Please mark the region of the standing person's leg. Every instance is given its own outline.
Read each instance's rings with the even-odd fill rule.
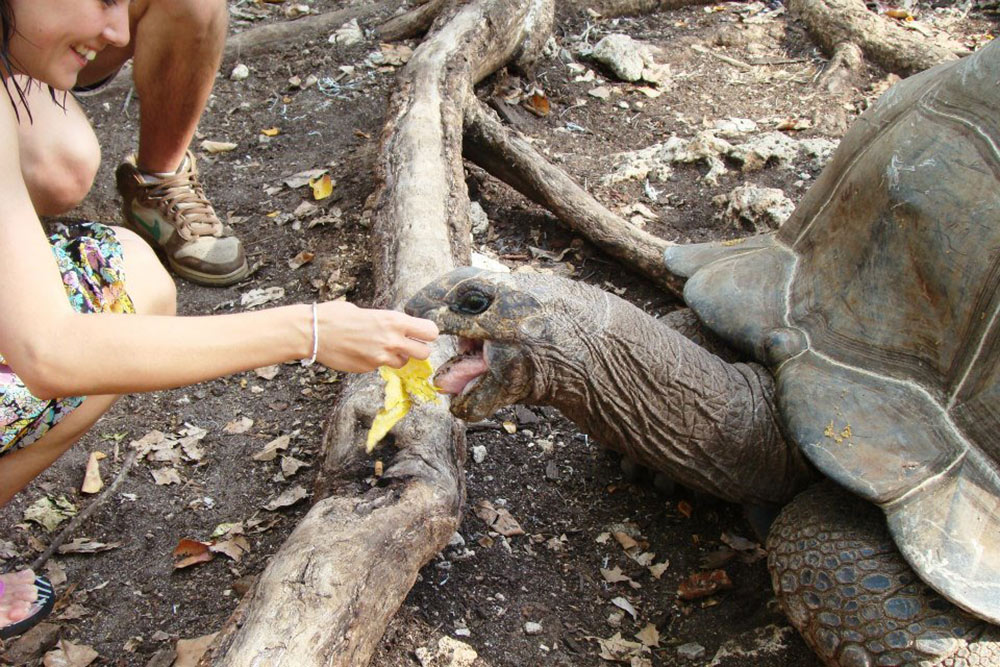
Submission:
[[[181,166],[213,87],[225,44],[228,18],[227,0],[146,0],[133,3],[131,9],[133,44],[133,77],[140,104],[140,124],[139,147],[136,162],[139,169],[148,173],[173,173]]]
[[[140,102],[140,133],[138,154],[118,168],[116,177],[127,225],[166,254],[169,264],[179,276],[206,285],[226,285],[235,283],[247,275],[248,268],[241,242],[222,224],[199,183],[193,155],[187,151],[212,89],[225,43],[228,10],[226,0],[138,0],[131,5],[133,77]]]

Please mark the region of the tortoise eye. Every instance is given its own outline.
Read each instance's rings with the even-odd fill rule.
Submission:
[[[451,309],[457,312],[470,315],[477,315],[482,313],[488,309],[492,304],[492,297],[486,293],[478,289],[471,289],[461,295],[457,301],[452,305]]]

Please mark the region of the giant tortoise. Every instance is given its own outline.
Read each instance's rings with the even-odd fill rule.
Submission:
[[[669,326],[616,297],[581,283],[545,276],[458,269],[430,283],[408,302],[406,312],[435,320],[443,332],[459,336],[459,355],[441,367],[434,381],[452,397],[452,413],[476,421],[511,403],[553,405],[600,441],[692,487],[749,506],[782,507],[768,534],[769,565],[777,598],[793,624],[827,665],[1000,665],[1000,409],[1000,42],[967,58],[923,72],[895,85],[853,125],[828,165],[779,232],[741,241],[669,247],[665,260],[671,271],[687,279],[683,296],[700,323],[751,361],[731,364],[692,340],[693,332]]]

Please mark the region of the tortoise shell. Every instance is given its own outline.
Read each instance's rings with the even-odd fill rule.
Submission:
[[[736,346],[769,366],[776,376],[777,401],[786,434],[826,476],[884,509],[892,536],[906,559],[927,583],[960,607],[994,623],[1000,623],[1000,99],[1000,39],[971,56],[915,75],[894,86],[852,126],[827,166],[778,233],[737,242],[670,247],[665,256],[669,269],[688,278],[683,296],[705,324]]]

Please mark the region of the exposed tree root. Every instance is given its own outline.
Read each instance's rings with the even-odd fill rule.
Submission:
[[[403,14],[393,17],[377,27],[380,38],[386,41],[393,41],[418,36],[426,32],[442,9],[446,4],[446,0],[430,0]]]
[[[846,42],[856,44],[868,59],[888,71],[906,76],[958,57],[951,49],[929,41],[919,33],[905,29],[891,19],[877,15],[866,8],[863,0],[788,0],[788,9],[805,23],[812,38],[828,53],[835,53],[839,44]]]
[[[852,42],[842,42],[837,44],[828,64],[817,82],[822,89],[835,93],[849,90],[852,86],[852,81],[860,75],[864,60],[864,56],[860,48]]]
[[[388,15],[401,4],[401,0],[380,0],[329,12],[306,16],[293,20],[271,23],[246,30],[229,38],[226,43],[223,61],[228,62],[262,53],[280,44],[299,43],[325,36],[342,25],[354,19],[362,20],[381,15]]]
[[[364,435],[381,400],[381,384],[374,374],[352,377],[327,426],[324,441],[326,452],[318,495],[329,495],[316,503],[269,564],[221,632],[201,664],[231,665],[356,666],[367,664],[387,624],[413,584],[420,568],[440,551],[457,528],[464,499],[464,431],[441,404],[420,406],[393,430],[395,452],[384,446],[376,455],[389,460],[380,483],[370,487],[371,462],[363,450]],[[379,184],[371,205],[377,305],[397,308],[420,287],[445,270],[468,261],[470,252],[469,209],[461,151],[463,115],[476,82],[518,56],[525,45],[544,43],[546,36],[536,33],[551,26],[552,0],[480,0],[450,3],[436,20],[430,35],[399,74],[397,87],[390,103],[375,174]],[[453,352],[444,344],[435,347],[436,364]]]
[[[566,225],[630,267],[634,268],[679,298],[684,282],[666,270],[662,253],[670,243],[637,228],[607,209],[562,171],[550,163],[527,142],[503,126],[493,112],[478,102],[466,108],[466,141],[464,151],[468,158],[530,199],[550,210]]]
[[[601,16],[607,18],[655,13],[663,11],[673,10],[696,5],[711,4],[717,0],[570,0],[564,4],[578,6],[582,10],[590,9],[596,12]]]

